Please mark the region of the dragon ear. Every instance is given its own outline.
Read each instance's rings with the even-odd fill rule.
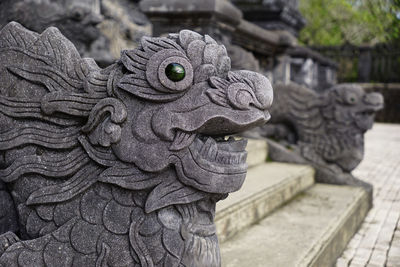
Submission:
[[[90,141],[93,145],[100,145],[104,147],[109,147],[111,144],[116,143],[120,140],[121,136],[121,129],[120,125],[124,122],[127,116],[127,113],[125,105],[117,99],[113,98],[105,98],[98,102],[91,112],[89,116],[88,121],[85,126],[83,126],[81,130],[86,133],[87,133]]]

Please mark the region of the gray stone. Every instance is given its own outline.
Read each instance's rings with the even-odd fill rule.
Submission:
[[[14,232],[18,230],[17,217],[14,205],[14,203],[8,191],[5,183],[1,182],[0,183],[0,234],[2,234],[8,231],[12,231]]]
[[[296,46],[291,48],[287,51],[291,58],[291,75],[290,80],[298,84],[303,85],[314,90],[318,92],[322,92],[337,84],[336,73],[338,66],[336,63],[317,52],[305,47]]]
[[[227,50],[231,59],[232,69],[237,70],[245,69],[257,72],[260,72],[260,68],[258,60],[255,57],[252,53],[246,50],[239,46],[235,45],[227,45]]]
[[[231,0],[234,4],[242,10],[245,19],[254,23],[268,30],[283,30],[288,31],[297,36],[299,31],[305,26],[306,20],[302,16],[298,9],[298,0]]]
[[[28,30],[13,21],[0,31],[0,175],[3,191],[10,195],[0,198],[1,208],[12,200],[17,221],[9,225],[1,225],[1,229],[10,231],[0,236],[1,255],[0,266],[220,266],[220,255],[214,220],[216,202],[240,188],[246,175],[246,141],[224,140],[223,136],[237,133],[265,123],[270,117],[268,111],[272,103],[272,88],[268,79],[261,75],[250,71],[230,71],[230,61],[225,48],[210,37],[186,30],[160,38],[142,38],[139,49],[123,51],[119,61],[105,69],[99,68],[92,59],[82,59],[73,45],[54,26],[39,34]],[[13,229],[13,225],[20,225],[18,230]]]
[[[153,35],[160,36],[172,32],[176,32],[184,28],[197,31],[202,34],[208,34],[214,39],[226,45],[231,43],[232,34],[236,26],[240,24],[242,16],[240,10],[235,7],[227,0],[208,0],[204,1],[192,0],[144,0],[140,2],[141,11],[151,20],[153,27]]]
[[[109,43],[109,51],[114,59],[118,59],[120,56],[120,51],[124,49],[133,49],[139,46],[141,37],[146,36],[152,36],[152,25],[145,15],[140,11],[138,1],[126,0],[101,0],[102,13],[104,20],[97,26],[105,37],[106,37]]]
[[[334,266],[335,261],[359,227],[369,210],[368,199],[368,194],[361,188],[346,186],[316,184],[309,189],[301,193],[291,201],[258,223],[240,233],[232,239],[221,245],[222,267],[240,267],[244,266],[261,267],[267,266],[272,267],[325,267]]]
[[[341,84],[334,86],[321,95],[305,87],[294,84],[285,85],[280,84],[275,86],[275,97],[271,112],[272,118],[271,123],[256,129],[250,134],[269,138],[269,157],[273,160],[295,163],[308,163],[316,168],[316,178],[317,182],[354,185],[361,185],[371,190],[370,185],[363,182],[352,176],[351,172],[362,160],[364,152],[364,133],[373,126],[375,112],[383,108],[383,96],[378,93],[366,93],[359,85]]]
[[[265,140],[257,140],[251,139],[247,141],[249,142],[248,143],[246,147],[247,155],[246,163],[247,162],[249,168],[265,163],[267,159],[268,151],[267,141]]]
[[[97,62],[105,66],[113,62],[113,58],[109,52],[109,41],[100,31],[97,26],[104,19],[101,13],[101,4],[100,0],[58,0],[54,1],[48,0],[6,0],[0,2],[0,28],[4,26],[11,21],[17,21],[29,29],[37,32],[41,32],[51,26],[57,27],[68,39],[72,41],[77,48],[82,57],[93,57]]]
[[[296,38],[288,32],[284,31],[274,31],[266,30],[259,26],[253,23],[249,22],[245,20],[241,20],[240,24],[236,26],[236,28],[233,34],[233,43],[241,46],[249,50],[258,54],[257,58],[268,56],[278,55],[279,54],[284,53],[287,48],[296,44],[297,42]]]
[[[268,162],[249,168],[246,179],[240,191],[232,193],[225,201],[217,202],[217,211],[215,221],[219,242],[223,244],[226,241],[255,224],[277,209],[314,184],[314,170],[311,166],[273,162]]]
[[[185,16],[188,14],[193,14],[194,12],[201,16],[202,15],[209,17],[210,16],[216,16],[220,21],[224,21],[228,24],[235,25],[239,24],[242,17],[242,13],[227,0],[207,0],[203,1],[187,0],[143,0],[140,4],[141,10],[150,16],[155,16],[166,13],[173,14],[177,16]]]
[[[0,28],[4,26],[11,21],[16,21],[20,23],[25,27],[36,32],[41,32],[51,26],[57,27],[77,48],[81,56],[93,58],[100,66],[105,67],[115,62],[120,56],[121,49],[134,49],[139,45],[141,37],[152,35],[151,24],[147,18],[139,9],[137,1],[121,0],[20,0],[14,1],[10,0],[0,2]]]
[[[291,58],[287,54],[283,54],[283,55],[278,56],[273,60],[275,61],[273,67],[272,74],[274,83],[281,83],[286,84],[290,83],[291,77]]]

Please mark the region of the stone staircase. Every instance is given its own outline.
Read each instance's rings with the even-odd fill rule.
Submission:
[[[271,267],[282,267],[303,266],[328,267],[333,265],[365,217],[370,207],[368,195],[363,189],[354,187],[319,184],[314,182],[314,169],[308,166],[271,162],[265,162],[267,155],[266,142],[258,140],[250,140],[248,147],[248,160],[249,168],[246,180],[241,190],[232,194],[225,200],[218,203],[215,221],[220,242],[223,267]]]

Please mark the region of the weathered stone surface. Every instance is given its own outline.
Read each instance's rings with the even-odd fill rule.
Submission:
[[[311,166],[273,162],[268,162],[249,168],[246,178],[241,190],[233,193],[225,200],[217,203],[217,211],[215,221],[217,228],[217,232],[220,243],[224,242],[260,221],[273,211],[295,197],[295,196],[304,191],[314,184],[314,170]]]
[[[196,13],[200,16],[202,14],[206,16],[217,16],[220,20],[232,25],[236,25],[239,24],[242,17],[242,12],[234,6],[227,0],[207,0],[203,1],[189,0],[143,0],[140,4],[141,9],[147,14],[151,16],[156,16],[160,14],[166,14],[164,13],[174,14],[179,16]]]
[[[232,33],[236,26],[240,24],[242,16],[240,10],[235,7],[227,0],[208,0],[204,1],[192,0],[144,0],[140,2],[140,7],[142,11],[150,20],[153,26],[153,34],[156,36],[161,36],[170,32],[176,32],[185,28],[209,35],[214,39],[227,46],[231,44]]]
[[[12,231],[14,232],[18,230],[17,217],[13,201],[7,190],[5,183],[1,182],[0,183],[0,234],[2,234],[8,231]]]
[[[255,57],[251,52],[246,50],[239,46],[235,45],[228,45],[227,48],[230,58],[231,58],[232,68],[233,69],[239,70],[244,69],[260,72],[260,68],[258,60]]]
[[[98,26],[103,35],[109,40],[109,51],[114,59],[118,59],[120,56],[120,51],[124,49],[135,49],[140,43],[141,36],[152,36],[152,26],[147,18],[139,9],[139,1],[123,0],[102,0],[101,3],[104,19]]]
[[[286,266],[313,267],[332,266],[344,248],[351,237],[356,231],[366,215],[369,209],[367,194],[364,189],[347,186],[341,186],[321,184],[317,184],[308,190],[300,194],[289,203],[247,230],[243,231],[231,240],[221,245],[222,267],[238,267],[247,266],[262,267],[266,266],[277,267]]]
[[[298,9],[298,0],[267,0],[269,1],[261,0],[230,0],[242,10],[245,19],[254,23],[268,30],[283,30],[288,31],[295,35],[305,26],[306,22],[302,16]]]
[[[139,45],[141,36],[151,36],[152,31],[150,23],[144,14],[140,12],[138,5],[138,1],[120,0],[18,0],[6,0],[0,2],[0,28],[4,26],[11,21],[16,21],[20,23],[25,27],[36,32],[41,32],[51,26],[57,27],[77,48],[81,56],[93,58],[102,66],[107,66],[113,63],[120,57],[120,51],[123,49],[134,49]]]
[[[4,26],[11,21],[17,21],[29,29],[37,32],[41,32],[51,26],[57,27],[77,48],[80,54],[84,57],[92,57],[98,62],[104,65],[112,63],[113,59],[110,54],[108,40],[102,35],[97,26],[103,19],[101,12],[101,0],[58,0],[54,1],[46,0],[6,0],[0,2],[0,28]]]
[[[336,85],[322,94],[318,94],[311,90],[295,84],[285,85],[275,85],[275,98],[271,112],[272,118],[271,123],[256,129],[254,134],[270,138],[269,143],[269,157],[273,160],[296,163],[309,163],[317,169],[316,180],[320,182],[340,184],[363,185],[370,189],[370,185],[360,181],[351,175],[351,171],[359,164],[363,157],[364,147],[364,133],[371,128],[374,121],[374,113],[383,108],[383,99],[380,93],[365,93],[360,86],[347,84]]]
[[[265,140],[257,140],[251,139],[253,140],[248,140],[248,143],[246,147],[247,155],[246,163],[247,163],[249,168],[265,163],[267,159],[268,152],[268,148],[267,141]]]
[[[148,17],[153,25],[154,35],[159,36],[171,32],[176,31],[183,27],[201,32],[203,34],[208,34],[222,43],[226,46],[231,57],[233,69],[248,69],[263,73],[271,78],[271,64],[274,60],[270,57],[278,53],[282,53],[287,47],[296,43],[296,40],[292,34],[282,31],[272,31],[266,30],[252,23],[241,19],[242,15],[240,11],[227,0],[209,0],[205,1],[189,0],[173,0],[169,1],[157,0],[143,0],[140,5],[142,10]],[[269,61],[261,67],[257,59],[268,57],[268,59],[262,62]]]
[[[233,134],[265,123],[269,118],[268,108],[272,105],[272,89],[268,79],[261,75],[250,71],[230,71],[230,61],[225,48],[210,37],[186,30],[160,38],[142,38],[139,49],[123,51],[119,61],[105,69],[99,68],[92,59],[82,59],[73,45],[55,28],[49,28],[40,34],[28,30],[13,21],[0,31],[0,140],[1,163],[0,177],[12,199],[17,216],[18,237],[11,232],[0,235],[1,254],[0,266],[220,266],[220,256],[214,221],[216,202],[240,188],[246,175],[246,141],[224,140],[221,136]],[[7,196],[1,199],[2,207],[10,200]]]
[[[338,66],[335,62],[308,48],[299,46],[291,47],[287,52],[291,58],[291,71],[290,75],[292,81],[298,84],[303,85],[314,90],[318,92],[322,92],[328,89],[337,83],[336,73]]]

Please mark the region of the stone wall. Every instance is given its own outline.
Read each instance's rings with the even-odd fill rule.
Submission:
[[[297,37],[299,31],[305,26],[306,22],[302,16],[298,9],[298,0],[270,0],[266,1],[260,0],[231,0],[238,8],[242,10],[245,19],[265,29],[274,30],[281,30],[288,31]]]
[[[297,8],[297,1],[251,1],[239,1],[213,0],[202,1],[190,0],[143,0],[140,5],[142,10],[153,24],[154,35],[158,36],[171,32],[175,32],[182,28],[188,28],[211,36],[224,44],[232,55],[232,67],[238,69],[251,69],[263,73],[274,83],[285,83],[296,82],[318,91],[322,91],[336,83],[336,65],[330,60],[315,52],[298,45],[296,35],[305,22]],[[257,17],[248,15],[258,13]]]
[[[143,13],[139,9],[138,4],[139,0],[102,0],[102,12],[104,19],[99,25],[101,32],[106,36],[109,41],[109,49],[112,56],[115,59],[119,58],[121,50],[123,50],[136,48],[142,36],[152,36],[152,25]]]
[[[338,81],[342,82],[358,82],[367,83],[371,82],[378,83],[400,83],[400,77],[399,73],[400,65],[400,48],[399,44],[381,43],[374,46],[355,46],[347,44],[340,46],[312,47],[314,50],[319,52],[325,56],[339,63]]]
[[[232,58],[232,69],[250,69],[265,74],[272,82],[288,84],[293,81],[321,92],[336,83],[336,65],[319,54],[298,45],[296,35],[305,23],[297,8],[297,0],[289,1],[274,0],[269,1],[247,0],[208,0],[204,1],[190,0],[72,0],[15,0],[17,1],[5,0],[0,3],[0,27],[11,21],[17,21],[29,29],[40,32],[51,26],[55,26],[76,45],[82,56],[94,58],[97,63],[104,67],[114,62],[119,56],[121,50],[136,48],[140,38],[145,35],[160,36],[170,32],[176,32],[185,28],[209,35],[225,45]]]

